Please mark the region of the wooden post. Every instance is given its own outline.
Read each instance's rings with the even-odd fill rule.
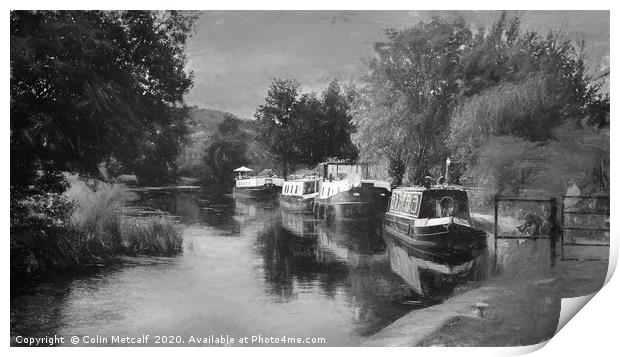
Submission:
[[[564,196],[561,196],[561,200],[560,221],[560,225],[558,229],[560,233],[560,242],[561,248],[560,246],[561,254],[561,260],[565,259],[564,258],[564,225],[565,219],[564,208],[565,210],[564,201],[565,201]]]
[[[557,239],[559,228],[557,222],[557,200],[554,196],[550,200],[550,215],[549,220],[551,224],[550,237],[549,236],[550,244],[550,250],[551,266],[554,267],[556,263],[556,253]]]
[[[497,250],[498,222],[498,209],[499,195],[496,194],[494,197],[494,260],[493,264],[495,274],[497,271],[497,257],[498,259]]]

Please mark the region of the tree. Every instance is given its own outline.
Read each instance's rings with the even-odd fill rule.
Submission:
[[[337,157],[343,159],[356,160],[358,156],[358,150],[352,141],[351,136],[356,130],[351,113],[351,104],[356,95],[354,89],[350,89],[347,93],[342,91],[338,81],[335,79],[329,84],[327,88],[322,94],[322,115],[324,118],[324,124],[323,131],[325,140],[321,157],[313,163],[317,163],[329,157]]]
[[[239,166],[247,164],[248,159],[246,154],[248,148],[249,136],[240,130],[241,120],[231,115],[227,115],[226,118],[217,125],[217,131],[214,139],[207,148],[204,157],[205,164],[210,168],[218,183],[227,185],[229,186],[233,181],[233,170]]]
[[[300,92],[300,86],[298,82],[293,80],[274,79],[268,90],[264,105],[259,106],[255,114],[255,118],[259,127],[259,140],[264,143],[268,150],[275,154],[281,162],[283,175],[287,175],[289,167],[295,162],[297,157],[292,136],[296,134],[294,123],[294,116]]]
[[[363,90],[355,104],[355,122],[360,127],[355,141],[360,144],[364,156],[379,154],[390,161],[390,165],[398,169],[403,162],[408,171],[410,181],[418,182],[426,172],[440,171],[447,156],[461,156],[471,165],[475,160],[476,147],[490,135],[508,135],[536,141],[552,139],[554,128],[570,119],[589,114],[591,122],[604,127],[608,121],[608,97],[598,97],[598,88],[587,74],[583,59],[583,42],[576,47],[562,36],[551,33],[541,36],[534,32],[521,32],[519,17],[507,18],[503,12],[489,29],[480,28],[476,34],[472,34],[469,24],[460,19],[451,22],[435,18],[409,29],[387,31],[387,41],[375,43],[376,57],[369,62],[370,71]]]
[[[420,181],[428,170],[446,157],[443,143],[445,139],[449,111],[461,84],[459,77],[459,60],[464,48],[471,43],[472,35],[468,25],[462,19],[451,22],[438,18],[434,18],[427,22],[421,22],[417,26],[400,31],[394,30],[387,30],[387,41],[375,43],[375,57],[369,62],[370,72],[365,79],[366,84],[356,103],[355,122],[359,127],[360,131],[356,141],[364,147],[365,155],[380,154],[390,159],[390,166],[398,167],[403,163],[408,167],[411,181]],[[398,183],[403,178],[395,178]]]
[[[96,175],[98,164],[112,157],[127,167],[138,170],[155,162],[165,166],[172,163],[185,129],[186,112],[183,97],[192,84],[192,75],[185,71],[185,45],[196,16],[179,12],[137,11],[13,11],[10,16],[11,28],[11,187],[27,187],[35,178],[35,169],[64,170]]]
[[[357,160],[358,152],[351,139],[351,134],[355,132],[355,128],[350,111],[352,99],[355,95],[353,91],[343,92],[337,80],[333,80],[319,98],[313,94],[301,94],[299,89],[300,85],[296,81],[275,79],[270,87],[264,104],[259,107],[255,115],[256,121],[259,125],[260,139],[270,151],[277,155],[282,164],[284,175],[297,164],[315,165],[330,157],[337,157],[341,159]]]

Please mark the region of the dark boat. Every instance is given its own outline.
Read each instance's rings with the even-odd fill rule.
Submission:
[[[426,250],[460,252],[468,252],[486,245],[486,234],[483,230],[476,227],[470,216],[467,192],[461,187],[447,186],[426,187],[401,187],[393,190],[388,212],[386,212],[384,222],[384,232],[402,241],[408,245]]]
[[[320,180],[319,193],[315,200],[314,211],[320,218],[333,219],[353,219],[381,217],[387,208],[390,195],[390,185],[387,181],[368,179],[368,164],[330,163],[319,163]]]
[[[285,210],[301,213],[312,213],[315,198],[318,194],[319,180],[318,178],[307,178],[303,179],[284,181],[280,195],[280,207]]]

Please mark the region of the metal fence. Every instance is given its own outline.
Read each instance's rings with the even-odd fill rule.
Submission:
[[[556,248],[559,232],[559,228],[556,221],[558,205],[556,198],[528,198],[495,196],[494,201],[494,248],[495,262],[497,262],[498,240],[503,239],[531,240],[548,239],[550,246],[550,262],[553,267],[556,261]],[[530,206],[529,211],[525,211],[526,217],[518,217],[524,219],[527,224],[527,214],[538,217],[541,221],[533,223],[538,226],[530,232],[515,234],[499,234],[499,211],[501,203],[513,205],[512,210],[514,212],[516,207]],[[535,211],[531,206],[539,206],[543,206],[542,210]],[[540,215],[535,214],[540,212]]]
[[[495,258],[497,262],[497,242],[501,239],[535,240],[548,238],[550,246],[550,259],[552,267],[556,263],[557,249],[557,243],[560,242],[560,254],[561,260],[605,260],[601,258],[584,257],[576,258],[566,256],[566,247],[609,247],[610,243],[609,235],[610,231],[609,224],[610,211],[609,206],[609,196],[587,196],[583,195],[577,196],[563,195],[559,204],[557,198],[531,198],[494,196],[494,250]],[[536,216],[539,221],[537,229],[530,232],[514,234],[500,234],[499,213],[500,208],[508,209],[514,217],[518,208],[529,206],[529,211],[532,217]],[[519,220],[524,220],[527,224],[527,217],[518,217]],[[543,210],[539,209],[542,204]]]
[[[610,243],[609,238],[609,218],[610,214],[609,203],[610,196],[588,196],[566,195],[562,197],[561,222],[561,260],[605,260],[600,258],[570,258],[566,256],[565,247],[609,247]],[[579,233],[580,237],[571,236],[567,242],[567,236],[573,233]],[[600,239],[601,233],[603,236],[607,235],[607,239]],[[592,225],[602,224],[597,227]],[[578,216],[585,219],[577,219]],[[590,226],[583,225],[588,223]]]

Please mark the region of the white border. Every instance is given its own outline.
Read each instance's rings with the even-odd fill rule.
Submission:
[[[616,32],[618,26],[617,5],[610,1],[564,1],[560,2],[527,0],[499,3],[495,1],[442,1],[424,2],[385,0],[374,2],[319,0],[303,2],[283,1],[244,1],[232,0],[216,2],[203,2],[178,0],[173,2],[160,0],[146,1],[126,1],[111,0],[103,2],[59,1],[22,1],[5,5],[8,9],[44,9],[48,8],[69,9],[163,9],[173,7],[177,9],[271,9],[317,9],[408,10],[414,8],[418,10],[441,10],[445,9],[492,10],[503,8],[518,10],[611,10],[611,58],[614,65],[617,57]],[[546,346],[536,353],[541,356],[591,355],[610,354],[617,350],[616,320],[619,316],[618,301],[620,286],[617,279],[613,279]],[[86,352],[80,348],[32,349],[13,348],[6,352],[16,355],[43,353],[54,355],[107,355],[112,351],[116,354],[167,354],[175,353],[204,355],[244,353],[266,355],[313,355],[317,353],[347,353],[341,349],[316,349],[298,348],[292,350],[281,348],[222,349],[212,348],[207,350],[195,348],[170,349],[142,348],[138,350],[124,348],[112,350],[103,348],[89,348]],[[373,355],[382,353],[432,356],[455,355],[510,355],[528,353],[542,346],[531,346],[519,348],[428,348],[415,350],[390,348],[357,349],[349,352]],[[9,175],[1,175],[3,187],[2,198],[4,203],[2,211],[5,247],[2,251],[6,269],[2,272],[4,292],[3,296],[5,321],[3,331],[7,350],[9,341],[9,251],[8,247],[9,227]],[[3,104],[7,119],[2,121],[4,137],[2,155],[2,167],[9,168],[9,85],[2,86]],[[9,61],[9,30],[8,11],[4,11],[3,38],[4,60]],[[612,211],[617,213],[618,201],[615,182],[612,186]],[[616,71],[611,71],[610,92],[616,92]],[[612,216],[611,237],[618,237],[617,221]],[[612,244],[613,268],[617,259],[617,244]],[[612,160],[611,177],[617,177],[618,171]],[[618,110],[612,105],[612,118],[617,118]],[[618,153],[618,145],[612,141],[612,152]],[[612,136],[616,130],[612,123]]]

